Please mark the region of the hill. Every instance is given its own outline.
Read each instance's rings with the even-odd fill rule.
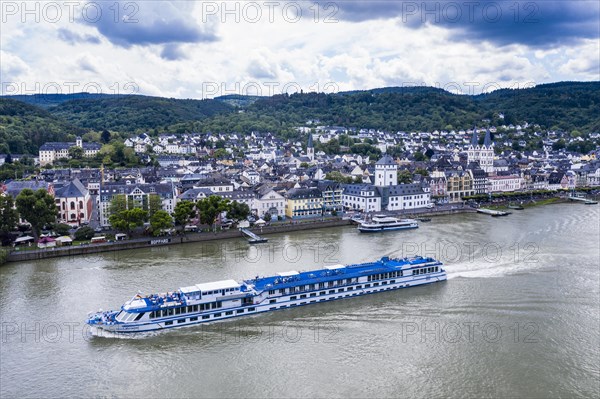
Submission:
[[[155,129],[182,122],[201,120],[219,114],[233,111],[233,107],[220,101],[212,100],[190,100],[130,95],[132,96],[113,96],[104,98],[71,100],[47,109],[53,115],[81,128],[89,128],[97,130],[110,130],[129,133],[141,130]]]
[[[81,92],[82,93],[64,94],[44,94],[22,95],[13,95],[5,96],[2,98],[17,100],[32,105],[43,108],[47,108],[61,104],[68,101],[79,99],[98,99],[111,97],[115,97],[115,95],[109,94],[100,94]]]
[[[18,101],[4,98],[0,98],[0,153],[6,153],[19,154],[24,153],[37,154],[40,145],[49,141],[61,141],[74,140],[76,135],[85,133],[85,129],[78,128],[40,108]]]

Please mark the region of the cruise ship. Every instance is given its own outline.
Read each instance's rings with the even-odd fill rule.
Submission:
[[[397,230],[418,228],[418,222],[413,219],[396,219],[398,218],[382,215],[376,215],[372,217],[372,219],[367,221],[363,221],[359,223],[358,230],[363,233],[378,232],[392,230]]]
[[[417,257],[398,259],[383,257],[379,260],[360,264],[327,266],[323,269],[302,272],[290,271],[267,277],[258,277],[240,282],[228,280],[198,284],[181,288],[173,292],[147,295],[138,294],[121,306],[121,310],[90,312],[86,321],[93,336],[136,333],[188,326],[240,317],[352,297],[443,281],[447,279],[442,263],[432,258]]]

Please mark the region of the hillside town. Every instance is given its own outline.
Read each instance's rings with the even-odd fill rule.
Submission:
[[[289,220],[338,216],[346,212],[398,212],[430,208],[447,204],[464,204],[467,199],[510,192],[529,192],[543,190],[573,190],[578,188],[600,186],[600,163],[596,158],[597,150],[584,155],[568,151],[564,145],[555,145],[562,137],[552,132],[537,134],[543,142],[543,151],[511,150],[498,153],[495,143],[507,139],[507,131],[518,137],[525,126],[504,126],[501,134],[495,127],[462,131],[394,134],[366,129],[351,131],[342,127],[310,126],[311,122],[299,130],[306,140],[286,141],[271,134],[193,134],[152,136],[146,133],[128,138],[123,143],[143,161],[154,157],[155,165],[130,168],[52,168],[54,162],[74,156],[95,157],[101,149],[101,144],[84,142],[79,136],[75,142],[48,142],[41,147],[36,161],[42,168],[38,174],[7,181],[0,188],[0,194],[16,198],[23,189],[45,190],[54,197],[58,209],[57,222],[75,227],[88,224],[98,230],[110,228],[110,205],[116,196],[126,196],[129,206],[147,207],[151,197],[159,196],[162,209],[171,215],[179,201],[196,201],[213,195],[247,205],[253,218],[271,220]],[[366,144],[381,151],[381,156],[347,153],[331,154],[315,149],[336,140],[344,150],[343,139]],[[404,149],[389,155],[388,149]],[[6,155],[0,157],[0,164],[6,161]],[[525,138],[518,145],[527,146]],[[581,137],[570,137],[572,142]]]

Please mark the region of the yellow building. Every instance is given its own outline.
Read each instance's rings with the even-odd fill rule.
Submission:
[[[286,217],[297,219],[300,218],[321,217],[323,213],[323,198],[320,190],[313,188],[297,188],[289,191],[286,196]]]

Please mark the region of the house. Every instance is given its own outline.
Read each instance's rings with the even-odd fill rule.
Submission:
[[[321,194],[321,191],[316,188],[296,188],[289,190],[286,196],[286,216],[295,219],[300,218],[321,217],[323,213],[323,198]]]
[[[285,197],[278,193],[270,186],[266,184],[256,189],[256,196],[254,202],[254,206],[250,208],[261,218],[267,213],[271,214],[271,217],[285,217],[286,213],[286,201]]]
[[[151,196],[157,196],[160,198],[161,208],[170,214],[173,212],[177,201],[177,189],[173,183],[148,184],[132,184],[110,183],[104,183],[100,189],[100,193],[98,197],[98,206],[100,226],[109,227],[110,208],[111,202],[116,196],[123,195],[126,200],[127,208],[140,208],[148,211],[151,201]]]

